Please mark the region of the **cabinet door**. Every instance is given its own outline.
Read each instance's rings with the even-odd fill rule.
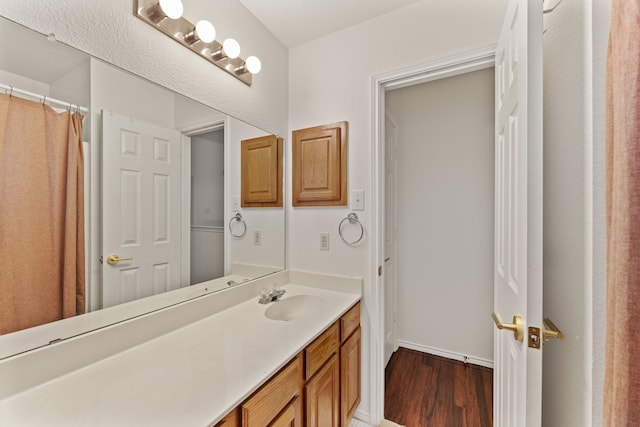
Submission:
[[[288,404],[285,408],[269,425],[269,427],[299,427],[302,425],[301,420],[301,401],[299,397],[296,397],[292,402]]]
[[[361,367],[361,330],[359,326],[351,337],[345,341],[341,348],[341,358],[340,362],[341,376],[341,417],[343,426],[347,426],[349,421],[353,416],[360,401]]]
[[[305,386],[306,396],[306,427],[339,427],[340,414],[339,412],[340,402],[339,394],[340,392],[340,372],[337,355],[335,353],[324,366]]]
[[[283,203],[282,190],[283,183],[282,176],[282,147],[283,139],[272,135],[241,141],[241,207],[282,207]]]
[[[292,131],[292,206],[342,206],[347,204],[347,121]]]
[[[239,408],[236,408],[228,414],[219,422],[214,427],[240,427],[240,413]]]

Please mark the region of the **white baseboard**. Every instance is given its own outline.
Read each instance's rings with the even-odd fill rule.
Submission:
[[[353,417],[355,419],[361,422],[368,424],[370,424],[370,414],[360,409],[357,409]]]
[[[494,364],[492,360],[485,359],[453,352],[446,350],[430,347],[419,344],[398,340],[398,346],[413,350],[419,351],[425,353],[443,357],[468,363],[493,369]]]

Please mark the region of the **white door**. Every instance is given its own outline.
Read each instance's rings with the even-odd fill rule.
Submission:
[[[163,128],[102,110],[102,260],[102,306],[106,307],[164,292],[180,287],[181,259],[181,134],[176,130]],[[109,256],[129,259],[109,263]]]
[[[495,78],[496,101],[495,182],[495,250],[494,273],[494,312],[502,322],[511,324],[514,316],[522,317],[522,341],[516,340],[514,333],[506,329],[495,329],[494,338],[494,426],[541,426],[541,395],[542,351],[528,346],[528,326],[540,327],[542,323],[542,31],[542,1],[509,0],[509,5],[496,51]]]
[[[395,175],[397,156],[397,131],[395,123],[386,115],[385,120],[385,188],[384,192],[385,204],[385,241],[384,245],[385,253],[384,266],[385,318],[384,322],[385,332],[384,361],[386,366],[393,353],[397,349],[396,326],[396,295],[395,270],[396,228],[396,182]]]

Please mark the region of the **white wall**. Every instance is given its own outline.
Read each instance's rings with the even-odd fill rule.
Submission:
[[[90,105],[90,61],[87,60],[67,72],[51,83],[50,90],[51,97],[77,105],[86,107]],[[88,115],[83,121],[83,141],[91,141],[91,121]]]
[[[395,261],[397,282],[397,337],[401,344],[418,350],[459,357],[468,356],[472,362],[493,366],[493,326],[487,317],[493,310],[494,114],[494,68],[489,68],[473,72],[387,92],[386,105],[397,125],[398,155],[396,176],[397,256]],[[447,319],[447,327],[443,328],[442,319]]]
[[[261,73],[254,77],[253,87],[249,87],[191,52],[133,15],[133,0],[92,1],[80,0],[53,0],[49,1],[31,0],[0,0],[0,14],[44,34],[54,33],[58,40],[168,87],[227,113],[275,133],[285,134],[287,130],[288,90],[287,50],[265,27],[238,2],[233,0],[219,0],[215,2],[204,2],[185,0],[185,17],[193,21],[204,18],[213,21],[220,38],[232,36],[240,42],[243,51],[242,57],[253,54],[261,58],[263,65]]]
[[[437,8],[428,0],[422,0],[402,9],[296,47],[290,50],[289,125],[291,130],[345,120],[349,121],[348,178],[348,189],[365,189],[365,212],[357,212],[366,229],[370,227],[372,164],[371,123],[372,108],[370,97],[372,76],[460,52],[496,43],[505,9],[505,2],[474,2],[455,0],[448,2],[446,7]],[[342,244],[337,234],[338,222],[349,213],[348,207],[330,207],[326,208],[288,208],[288,266],[292,268],[363,277],[364,282],[363,331],[363,394],[358,416],[364,420],[368,419],[371,407],[370,366],[371,331],[370,327],[371,281],[374,268],[370,263],[372,249],[370,240],[366,238],[362,246],[352,247]],[[319,232],[330,232],[331,251],[319,252]],[[287,189],[292,188],[288,177]]]
[[[605,296],[604,191],[604,65],[608,27],[608,2],[598,0],[592,1],[565,0],[554,12],[545,17],[544,58],[544,315],[552,319],[565,334],[565,341],[552,341],[544,346],[543,381],[543,426],[601,426],[602,382],[604,351]]]
[[[48,83],[42,82],[0,69],[0,82],[5,85],[14,86],[18,88],[38,94],[49,96],[49,92],[50,88]]]

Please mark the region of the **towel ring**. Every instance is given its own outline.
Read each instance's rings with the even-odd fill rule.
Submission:
[[[229,229],[232,236],[237,238],[241,238],[245,236],[247,231],[247,227],[246,223],[242,217],[243,216],[239,213],[235,213],[237,214],[233,217],[232,217],[229,223]],[[238,222],[241,222],[244,228],[243,229],[242,233],[238,234],[235,234],[233,230],[232,223],[233,225],[234,220]]]
[[[340,238],[348,245],[355,245],[361,241],[364,235],[364,227],[360,222],[356,213],[348,213],[347,217],[343,218],[339,224],[338,230]],[[349,241],[344,238],[342,230],[346,220],[350,224],[355,224],[359,225],[360,229],[360,235],[357,239],[353,241]]]

